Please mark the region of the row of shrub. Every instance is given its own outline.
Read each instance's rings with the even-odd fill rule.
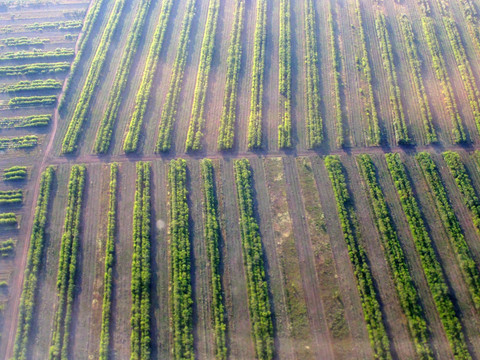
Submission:
[[[21,204],[23,201],[23,191],[20,189],[16,189],[14,190],[10,190],[0,191],[0,205],[2,205]]]
[[[74,49],[68,48],[58,48],[51,51],[47,51],[35,49],[32,51],[7,52],[0,55],[0,61],[24,60],[28,60],[32,59],[39,60],[47,59],[58,60],[65,58],[72,58],[75,54]]]
[[[50,196],[53,180],[55,173],[53,167],[49,165],[41,175],[39,194],[37,199],[31,233],[26,266],[24,272],[24,279],[19,308],[18,320],[13,355],[13,360],[26,360],[28,357],[28,345],[32,335],[31,331],[37,302],[38,274],[44,258],[43,251],[45,240],[45,234]]]
[[[256,21],[254,39],[254,47],[252,71],[251,80],[252,78],[251,89],[251,100],[247,139],[249,149],[260,148],[262,144],[262,128],[263,106],[264,78],[265,63],[266,43],[267,6],[267,0],[257,0],[256,17]]]
[[[232,149],[234,142],[234,134],[236,118],[238,85],[241,65],[242,51],[242,44],[241,37],[244,26],[245,16],[245,0],[236,0],[235,5],[234,20],[230,36],[230,43],[228,53],[226,79],[225,89],[222,112],[220,120],[221,121],[217,142],[217,146],[219,150],[223,150]]]
[[[160,118],[159,132],[156,144],[155,152],[168,151],[171,145],[171,135],[174,124],[180,93],[182,87],[184,74],[188,52],[188,46],[192,24],[195,13],[195,6],[196,2],[193,0],[189,0],[182,23],[182,27],[179,40],[178,47],[171,75],[169,88]],[[124,146],[125,151],[132,151],[136,150],[141,124],[143,121],[143,115],[145,111],[147,97],[139,93],[139,99],[145,99],[144,103],[139,103],[138,115],[135,118],[136,112],[132,118],[131,129],[133,125],[133,130],[129,130]],[[148,89],[150,92],[151,81],[150,79]],[[133,146],[127,143],[128,139],[131,144],[133,141]],[[132,139],[128,138],[129,134]],[[129,145],[127,149],[126,145]]]
[[[58,80],[54,79],[49,79],[43,80],[39,79],[34,81],[23,80],[16,83],[8,84],[4,84],[0,86],[0,93],[13,93],[31,91],[50,90],[61,89],[62,85]]]
[[[433,62],[433,67],[437,78],[440,82],[445,104],[453,127],[452,129],[453,141],[456,143],[462,143],[466,141],[466,135],[462,123],[451,83],[448,75],[445,61],[442,55],[432,19],[424,16],[422,19],[422,24],[423,30]]]
[[[3,171],[2,179],[5,181],[15,181],[22,180],[26,179],[27,175],[28,175],[26,166],[13,166],[9,168],[5,168]]]
[[[290,148],[292,145],[291,135],[292,131],[291,108],[291,70],[292,66],[291,43],[291,7],[290,0],[280,0],[279,52],[279,111],[280,123],[278,127],[278,144],[279,148]]]
[[[449,240],[456,255],[459,265],[473,301],[476,308],[480,310],[480,274],[470,249],[466,241],[459,222],[450,202],[436,166],[432,159],[430,153],[422,152],[415,155],[434,197],[435,203],[445,228],[449,236]]]
[[[463,12],[465,17],[468,30],[474,42],[477,49],[480,49],[480,24],[478,14],[475,5],[472,0],[460,0],[459,3]]]
[[[37,31],[41,32],[45,30],[60,30],[64,31],[68,30],[69,31],[82,28],[82,20],[73,20],[69,21],[46,22],[40,23],[36,22],[32,24],[24,24],[26,30]],[[85,20],[88,21],[88,15]],[[102,1],[104,0],[99,0]]]
[[[133,233],[132,276],[131,295],[132,293],[131,325],[132,329],[131,336],[131,359],[148,360],[151,354],[151,321],[150,317],[151,307],[150,291],[151,283],[151,230],[150,177],[150,163],[146,162],[138,162],[136,166],[137,173],[135,199],[133,214]]]
[[[3,44],[8,47],[20,47],[29,46],[40,45],[40,46],[50,42],[50,39],[41,38],[35,37],[34,38],[28,37],[22,36],[24,37],[13,37],[2,40]]]
[[[114,5],[91,64],[84,84],[77,101],[75,109],[62,143],[62,154],[71,153],[76,150],[79,136],[81,132],[83,124],[86,120],[91,101],[98,83],[105,63],[107,59],[107,54],[113,38],[121,18],[126,0],[117,0]]]
[[[0,118],[0,129],[24,128],[31,127],[35,127],[48,126],[52,118],[50,114],[45,115],[36,115],[17,117],[4,118]]]
[[[201,50],[200,59],[197,75],[189,127],[186,142],[186,150],[199,150],[202,146],[201,141],[203,137],[203,130],[205,126],[205,120],[204,115],[206,96],[208,85],[208,81],[211,67],[217,24],[219,8],[219,0],[210,0],[209,9],[207,17],[207,21],[205,27]]]
[[[237,192],[237,204],[239,211],[239,220],[242,244],[244,264],[246,275],[249,310],[256,355],[257,359],[265,360],[273,359],[274,355],[273,322],[268,293],[268,287],[265,268],[263,248],[258,225],[254,210],[253,183],[252,175],[249,161],[245,158],[234,161],[235,181]]]
[[[11,149],[19,149],[30,148],[35,147],[38,143],[38,137],[35,135],[27,135],[23,136],[3,138],[0,138],[0,150]]]
[[[57,103],[57,98],[54,94],[50,96],[36,96],[18,97],[14,97],[8,100],[8,106],[11,108],[16,108],[36,106],[53,106]]]
[[[202,200],[203,209],[204,231],[208,261],[208,269],[210,269],[209,280],[212,300],[211,305],[212,319],[214,332],[215,352],[214,350],[216,360],[223,360],[227,358],[226,335],[225,310],[221,277],[221,261],[220,236],[219,215],[217,207],[217,199],[214,187],[214,179],[213,162],[209,159],[203,159],[200,163],[201,169],[203,201]]]
[[[391,359],[390,346],[389,341],[383,321],[383,317],[378,299],[378,295],[373,280],[366,253],[360,242],[358,230],[358,223],[352,201],[346,185],[346,180],[343,167],[338,156],[329,155],[325,159],[325,165],[332,184],[336,202],[338,214],[345,241],[348,247],[349,256],[353,267],[358,289],[360,296],[362,307],[372,349],[376,359]]]
[[[178,359],[194,359],[195,355],[194,350],[193,327],[193,306],[191,276],[191,247],[189,229],[189,210],[187,200],[186,177],[186,161],[182,159],[170,161],[168,174],[169,192],[169,208],[170,258],[171,267],[170,272],[170,320],[173,343],[172,350],[173,358]]]
[[[10,239],[0,242],[0,256],[3,257],[9,257],[13,255],[15,249],[16,243],[13,239],[10,238]]]
[[[0,213],[0,226],[16,226],[18,221],[16,216],[15,213],[11,212],[7,213]]]
[[[105,246],[105,263],[104,284],[102,310],[102,316],[100,342],[99,355],[100,360],[109,360],[110,328],[112,309],[113,277],[115,258],[115,243],[116,227],[117,189],[118,163],[112,163],[110,167],[109,199],[109,203],[107,219],[107,226]]]
[[[449,294],[448,286],[445,279],[443,270],[437,258],[432,241],[425,226],[424,221],[417,202],[414,196],[413,191],[404,166],[398,153],[390,153],[386,155],[387,164],[410,228],[411,234],[416,248],[419,255],[426,279],[428,284],[447,338],[453,353],[455,359],[471,359],[462,330],[462,326],[455,312],[455,307]]]
[[[70,331],[70,326],[72,321],[72,317],[78,256],[80,226],[81,220],[81,214],[86,172],[85,166],[81,165],[72,166],[68,188],[67,205],[65,215],[64,227],[61,242],[57,280],[56,284],[58,301],[54,319],[51,344],[49,351],[49,359],[54,360],[67,359],[69,355]]]
[[[108,99],[107,105],[99,127],[97,131],[94,148],[94,153],[106,153],[109,149],[114,126],[120,106],[123,93],[127,84],[132,65],[140,43],[140,38],[143,32],[151,1],[149,0],[143,0],[140,4],[128,36],[123,55],[120,62]]]
[[[32,64],[16,65],[0,66],[0,76],[18,76],[40,74],[46,74],[67,72],[71,65],[67,62],[57,62],[55,63],[36,63]]]
[[[408,18],[404,13],[397,18],[400,25],[401,32],[406,48],[406,52],[411,73],[413,80],[412,84],[414,88],[417,101],[420,109],[420,113],[419,115],[423,123],[425,132],[427,137],[427,143],[434,143],[438,141],[437,135],[433,125],[433,120],[422,76],[421,62],[420,61],[415,37],[410,20]]]

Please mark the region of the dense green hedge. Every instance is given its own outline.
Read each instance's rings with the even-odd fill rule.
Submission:
[[[71,65],[67,62],[57,62],[55,63],[36,63],[32,64],[18,65],[0,66],[0,76],[17,76],[24,75],[43,74],[60,73],[68,71]]]
[[[57,98],[54,94],[50,96],[37,96],[19,97],[15,97],[11,98],[8,102],[8,106],[11,108],[16,108],[36,106],[52,106],[56,104]]]
[[[47,59],[58,60],[65,58],[71,58],[75,55],[74,53],[74,49],[68,48],[58,48],[51,51],[45,51],[36,49],[32,51],[7,52],[0,55],[0,61],[24,60],[28,59],[43,60]]]
[[[443,270],[436,256],[433,244],[425,226],[424,221],[417,202],[414,196],[406,171],[398,153],[388,153],[386,157],[388,167],[399,197],[411,231],[415,246],[419,255],[426,279],[428,284],[439,315],[455,359],[471,359],[468,350],[462,330],[462,326],[455,312],[455,308],[451,298],[450,298],[448,286],[445,279]]]
[[[274,345],[272,316],[269,299],[264,260],[263,248],[258,225],[254,211],[253,182],[249,161],[246,159],[240,159],[234,161],[235,179],[237,194],[237,204],[239,211],[239,220],[241,232],[244,266],[246,274],[249,312],[256,355],[257,359],[262,360],[274,359]]]
[[[51,344],[49,352],[49,359],[53,360],[68,359],[70,336],[70,328],[72,316],[77,265],[78,258],[79,237],[81,218],[82,203],[85,181],[85,166],[81,165],[72,166],[68,188],[67,206],[66,210],[63,234],[62,236],[57,279],[57,290],[58,302],[55,314]]]
[[[11,257],[14,253],[16,242],[12,239],[10,237],[10,239],[0,242],[0,256],[5,258],[6,257]]]
[[[3,171],[2,179],[5,181],[13,181],[22,180],[26,179],[27,175],[27,167],[25,166],[13,166],[9,168],[5,168]]]
[[[38,273],[43,260],[43,250],[45,239],[45,229],[47,222],[48,209],[53,179],[55,173],[53,167],[50,166],[45,169],[41,176],[39,194],[37,200],[31,234],[26,266],[24,273],[24,281],[20,300],[18,320],[13,355],[13,360],[26,360],[28,353],[28,344],[31,337],[31,328],[36,307],[36,302],[38,283]]]
[[[23,201],[23,191],[20,189],[14,189],[16,190],[12,190],[0,191],[0,205],[2,205],[21,204]]]
[[[22,117],[0,118],[0,129],[24,128],[31,127],[35,127],[48,126],[53,116],[48,114],[49,115],[34,115]]]
[[[8,213],[0,213],[0,226],[10,226],[14,225],[16,226],[18,221],[16,216],[15,213],[10,212]]]
[[[40,80],[35,80],[31,81],[23,80],[16,83],[8,84],[4,84],[0,86],[0,93],[15,93],[25,91],[31,91],[50,90],[61,89],[62,85],[58,80],[52,79],[43,80],[39,79]]]
[[[280,15],[279,38],[279,111],[278,142],[279,148],[288,148],[292,147],[291,132],[292,134],[291,107],[291,85],[292,81],[291,76],[292,61],[291,46],[291,5],[290,0],[280,0]]]
[[[38,137],[34,135],[28,135],[24,136],[4,138],[0,138],[0,150],[11,149],[16,149],[31,148],[36,146],[38,142]]]
[[[383,321],[383,317],[373,279],[366,253],[359,240],[358,223],[353,206],[351,197],[347,188],[343,167],[338,156],[329,155],[325,159],[325,164],[333,189],[336,201],[337,209],[345,241],[348,247],[349,256],[353,267],[358,289],[360,296],[362,307],[372,349],[376,359],[391,359],[390,346],[388,338]]]

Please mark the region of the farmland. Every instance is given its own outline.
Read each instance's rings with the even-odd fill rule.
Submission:
[[[480,30],[480,2],[469,0],[378,1],[374,0],[157,0],[29,0],[0,3],[0,359],[260,359],[393,359],[480,359]]]

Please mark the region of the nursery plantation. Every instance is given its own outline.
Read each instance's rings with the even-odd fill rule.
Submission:
[[[480,0],[0,0],[0,360],[154,360],[277,360],[480,360]]]

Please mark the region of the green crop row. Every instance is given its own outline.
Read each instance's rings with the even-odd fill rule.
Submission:
[[[31,234],[26,266],[24,272],[24,281],[20,300],[18,320],[13,355],[13,360],[26,360],[28,357],[28,345],[31,334],[33,318],[36,308],[39,269],[44,259],[43,251],[45,240],[45,234],[50,196],[54,175],[54,168],[50,166],[45,169],[41,176],[39,194],[37,200]]]
[[[388,153],[386,157],[388,167],[399,197],[400,201],[408,222],[415,246],[419,255],[426,279],[428,284],[439,315],[455,359],[471,359],[467,347],[464,336],[462,332],[462,326],[455,312],[455,308],[450,297],[448,286],[444,277],[443,270],[436,256],[432,242],[426,228],[417,202],[414,196],[406,171],[398,153]]]
[[[409,330],[414,342],[416,351],[420,359],[433,359],[433,355],[429,343],[427,327],[425,316],[420,304],[418,292],[414,285],[406,260],[404,252],[402,248],[381,188],[377,179],[377,172],[370,156],[365,154],[357,157],[357,160],[363,180],[366,183],[367,191],[374,216],[376,225],[380,235],[380,239],[385,250],[385,257],[392,272],[397,294],[404,313],[407,319]]]
[[[319,87],[320,83],[318,65],[318,61],[316,16],[314,4],[313,0],[304,0],[304,19],[305,27],[304,31],[305,35],[304,41],[305,55],[305,93],[306,102],[305,104],[306,115],[307,148],[313,148],[318,147],[323,140],[323,123],[320,112],[320,91]]]
[[[132,330],[131,335],[131,359],[145,360],[150,359],[151,353],[151,301],[150,297],[151,277],[151,233],[150,174],[150,163],[146,162],[138,162],[136,166],[137,175],[136,184],[135,201],[133,213],[133,243],[134,251],[132,257],[132,279],[131,292],[132,296],[131,323]]]
[[[206,96],[208,86],[208,82],[212,59],[219,9],[219,0],[210,0],[209,10],[205,27],[200,57],[200,61],[198,69],[191,115],[190,119],[190,123],[187,135],[186,144],[186,150],[200,150],[202,146],[201,141],[203,137],[203,130],[205,126],[205,120],[204,115]]]
[[[82,20],[72,20],[70,21],[66,21],[48,22],[28,24],[24,25],[26,30],[38,31],[49,30],[69,30],[78,29],[82,28]],[[88,14],[87,16],[86,20],[88,18]],[[103,0],[98,1],[102,2]]]
[[[105,247],[105,261],[104,286],[102,309],[102,317],[100,341],[99,358],[101,360],[108,360],[109,356],[108,354],[110,341],[110,327],[112,308],[113,277],[115,258],[115,240],[116,228],[117,184],[118,164],[113,162],[110,167],[109,200],[108,217]]]
[[[171,267],[170,272],[170,322],[173,341],[172,352],[174,359],[194,359],[193,320],[193,304],[192,295],[190,250],[191,246],[189,231],[189,210],[187,202],[186,175],[186,161],[182,159],[170,161],[168,176],[169,188],[169,208],[170,258]]]
[[[151,1],[149,0],[143,0],[140,4],[131,29],[129,33],[123,54],[115,76],[115,79],[110,92],[106,108],[103,116],[96,136],[94,148],[95,153],[105,153],[109,150],[114,125],[117,118],[121,102],[123,91],[125,90],[132,65],[140,43],[140,38],[143,32]]]
[[[33,127],[47,126],[50,122],[53,116],[49,115],[34,115],[23,117],[0,118],[0,129],[22,128]]]
[[[10,237],[10,239],[0,242],[0,256],[3,257],[9,257],[13,255],[15,248],[16,242],[12,239]]]
[[[7,38],[3,40],[2,40],[5,45],[9,47],[34,46],[32,45],[43,45],[50,42],[50,39],[44,39],[36,37],[34,38],[24,37],[20,37],[12,38],[14,37],[10,38]]]
[[[210,272],[210,285],[212,301],[211,306],[214,333],[215,335],[215,358],[219,360],[227,359],[225,311],[221,279],[220,240],[219,216],[217,206],[217,200],[214,188],[214,177],[213,164],[210,159],[203,159],[201,162],[201,173],[202,179],[204,234],[206,243],[208,261]]]
[[[449,236],[449,240],[456,255],[458,263],[468,287],[471,296],[476,308],[480,310],[480,274],[469,247],[466,241],[458,220],[451,205],[436,166],[429,153],[422,152],[415,155],[434,197],[436,206],[445,227]]]
[[[75,54],[74,49],[68,48],[58,48],[51,51],[45,51],[36,49],[32,51],[7,52],[0,55],[0,61],[23,60],[29,59],[42,60],[47,59],[51,59],[55,60],[65,58],[72,58]]]
[[[465,17],[468,30],[478,50],[480,50],[480,24],[478,14],[475,5],[472,0],[461,0],[457,2],[460,4],[460,5]]]
[[[372,349],[376,359],[391,359],[389,340],[385,328],[378,298],[377,292],[375,288],[371,271],[369,267],[366,253],[358,238],[358,223],[349,192],[347,188],[343,167],[338,156],[334,156],[330,155],[325,158],[325,164],[333,189],[336,201],[338,214],[346,243],[348,247],[350,260],[354,269],[354,273],[356,277],[357,285],[361,300],[362,307]]]
[[[20,65],[16,65],[0,66],[0,76],[19,76],[23,75],[44,74],[56,73],[67,72],[71,65],[67,62],[58,62],[56,63],[39,63]]]
[[[54,94],[50,96],[37,96],[19,97],[15,97],[11,98],[8,102],[8,106],[11,108],[17,108],[35,106],[53,106],[56,104],[57,98]]]
[[[251,86],[251,100],[247,139],[248,139],[248,149],[260,148],[262,143],[262,124],[263,108],[264,76],[266,44],[267,5],[267,0],[257,0],[256,16],[256,20],[254,40],[254,47],[252,71],[251,77],[252,81]]]
[[[438,139],[433,124],[433,120],[422,76],[421,62],[420,62],[417,48],[416,39],[412,27],[411,22],[405,14],[401,14],[398,18],[403,39],[406,46],[408,61],[413,80],[413,84],[417,101],[420,108],[420,115],[427,137],[427,143],[434,143],[438,141]]]
[[[188,52],[188,47],[193,19],[195,14],[196,0],[189,0],[187,6],[184,18],[183,18],[178,47],[171,75],[169,88],[160,119],[159,132],[156,144],[156,152],[165,151],[169,151],[171,144],[171,135],[174,123],[185,70]],[[131,128],[133,123],[134,134],[131,135],[134,146],[129,145],[126,149],[128,134],[124,146],[125,151],[135,150],[137,146],[138,138],[140,130],[140,124],[143,120],[143,114],[145,110],[146,102],[142,111],[142,118],[135,118],[135,113],[132,119]]]
[[[274,355],[274,346],[272,317],[268,293],[268,287],[265,268],[262,242],[259,231],[259,227],[254,212],[254,205],[252,174],[249,161],[246,159],[239,159],[234,162],[235,180],[239,213],[239,219],[243,252],[244,266],[246,274],[249,311],[256,356],[260,360],[265,360],[272,359]]]
[[[291,7],[290,0],[280,0],[279,56],[279,109],[280,123],[278,127],[278,144],[279,148],[288,148],[292,147],[291,135],[292,131],[291,110],[291,70],[292,66],[291,43]]]
[[[126,0],[116,0],[114,6],[107,23],[89,70],[78,100],[72,117],[62,143],[62,154],[71,153],[75,151],[77,147],[78,139],[82,130],[83,124],[86,120],[91,101],[98,83],[105,63],[107,59],[107,54],[122,15]]]
[[[384,68],[387,72],[387,78],[390,92],[389,97],[392,108],[393,125],[397,144],[409,144],[410,140],[404,114],[403,107],[401,100],[400,91],[394,62],[394,58],[385,16],[382,12],[378,11],[375,17],[375,26],[380,45],[382,59]]]
[[[28,175],[26,166],[12,166],[12,167],[4,169],[2,179],[5,181],[13,181],[22,180],[26,179],[27,175]]]
[[[17,220],[16,214],[11,212],[9,213],[0,213],[0,226],[16,226],[18,221]]]
[[[62,85],[58,80],[52,79],[42,80],[37,80],[30,81],[24,80],[17,82],[19,83],[8,84],[4,84],[0,86],[0,93],[15,93],[23,91],[33,91],[46,90],[61,89]]]
[[[445,61],[442,55],[432,19],[427,17],[422,17],[422,24],[424,35],[427,41],[428,46],[431,55],[436,76],[439,81],[440,81],[445,104],[453,127],[452,132],[454,143],[462,143],[466,141],[466,136],[458,110],[451,83],[448,75]]]
[[[23,191],[20,189],[14,189],[16,190],[12,190],[0,191],[0,205],[4,205],[19,204],[23,202]]]
[[[62,236],[57,279],[57,292],[58,302],[55,314],[51,344],[49,352],[49,359],[52,360],[68,359],[70,336],[70,327],[72,319],[76,271],[77,267],[82,203],[85,181],[85,166],[81,165],[73,165],[71,171],[68,187],[68,193],[63,234]]]
[[[28,135],[24,136],[4,138],[0,138],[0,150],[11,149],[16,149],[31,148],[36,146],[38,142],[38,137],[35,135]]]
[[[223,150],[232,149],[234,140],[234,130],[236,119],[237,100],[238,84],[241,65],[242,51],[242,47],[241,36],[244,25],[245,0],[236,0],[235,7],[234,20],[230,36],[230,43],[228,53],[225,91],[221,118],[221,122],[217,142],[218,149]]]

